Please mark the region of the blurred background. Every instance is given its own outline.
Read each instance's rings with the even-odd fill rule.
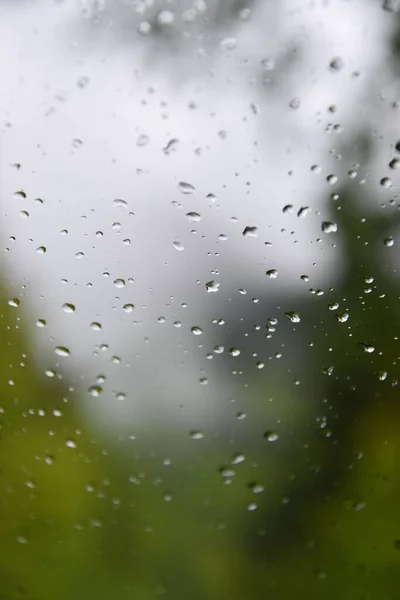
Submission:
[[[0,0],[0,249],[0,599],[67,600],[74,598],[230,600],[261,597],[314,599],[398,600],[400,593],[400,413],[399,398],[400,324],[399,236],[400,130],[400,1],[386,0]]]

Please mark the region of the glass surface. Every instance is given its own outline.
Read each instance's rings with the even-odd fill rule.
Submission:
[[[399,399],[400,321],[399,240],[400,126],[400,2],[394,0],[67,0],[1,0],[0,5],[0,201],[1,205],[0,384],[0,598],[36,600],[150,600],[163,596],[177,600],[309,599],[398,600],[400,591],[400,410]]]

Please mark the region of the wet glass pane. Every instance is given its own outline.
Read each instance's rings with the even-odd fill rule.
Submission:
[[[0,0],[0,208],[1,212],[0,377],[0,596],[1,600],[138,599],[242,600],[246,598],[398,600],[400,587],[400,413],[399,402],[400,320],[399,241],[400,125],[400,1],[390,0]]]

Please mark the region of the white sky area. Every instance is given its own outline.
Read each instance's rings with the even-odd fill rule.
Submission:
[[[238,18],[216,29],[194,23],[173,33],[180,46],[171,52],[167,43],[137,33],[137,25],[144,17],[134,15],[135,2],[120,15],[119,1],[104,3],[107,10],[99,21],[89,19],[78,1],[51,2],[47,1],[18,2],[0,3],[0,56],[1,92],[0,178],[1,230],[2,264],[10,283],[10,297],[16,296],[31,317],[42,368],[60,367],[74,374],[85,396],[99,373],[107,375],[102,396],[94,402],[87,397],[87,408],[104,420],[125,423],[131,419],[176,417],[183,404],[188,419],[200,424],[223,413],[229,395],[238,393],[234,381],[228,382],[206,355],[221,339],[221,327],[212,323],[228,310],[251,316],[253,297],[270,290],[271,297],[285,291],[308,294],[308,287],[323,288],[340,276],[340,234],[323,235],[320,222],[331,218],[326,202],[353,166],[334,158],[365,123],[373,124],[374,106],[383,85],[390,101],[396,99],[394,86],[387,79],[388,41],[396,15],[383,11],[378,1],[335,1],[263,0],[254,6],[249,21]],[[387,193],[376,185],[383,173],[367,174],[361,167],[358,178],[367,178],[383,199]],[[70,349],[70,357],[57,357],[52,350],[59,344]],[[177,186],[181,180],[195,187],[193,194],[182,194]],[[207,293],[205,283],[212,279],[221,284],[217,293]],[[242,236],[245,226],[257,226],[257,238]],[[340,57],[343,66],[336,72],[328,67],[333,58]],[[171,139],[180,140],[170,155],[162,151]],[[185,216],[190,210],[201,214],[201,221],[193,223]],[[75,313],[66,315],[61,306],[67,302],[76,305]],[[307,205],[311,210],[304,220],[297,217],[297,211]],[[227,50],[221,40],[235,38],[235,49]],[[204,329],[201,339],[190,332],[194,324]],[[325,177],[335,173],[339,183],[330,187]],[[123,402],[113,400],[113,391],[128,394]],[[277,268],[278,279],[267,279],[265,271]],[[326,131],[328,123],[341,125],[341,132]],[[35,320],[45,318],[48,327],[35,329]],[[126,280],[123,289],[113,285],[117,277]],[[263,58],[274,62],[275,69],[267,71]],[[309,287],[300,280],[301,273],[310,275]],[[130,314],[122,309],[127,302],[136,306]],[[295,207],[290,215],[281,211],[288,203]],[[297,110],[289,106],[294,97],[301,101]],[[90,329],[94,321],[102,324],[100,332]],[[209,385],[198,385],[200,377],[209,377]],[[113,200],[122,198],[127,204],[118,208]],[[108,344],[107,350],[94,353],[99,344]],[[113,355],[121,356],[121,365],[112,364]],[[319,174],[310,170],[315,163],[321,167]],[[334,115],[327,110],[331,104],[338,108]],[[391,126],[382,119],[382,133]],[[22,188],[27,199],[14,195]],[[388,143],[382,165],[387,165]],[[175,241],[185,248],[180,251],[173,246]],[[45,245],[45,255],[35,251]],[[261,85],[270,76],[273,82]]]

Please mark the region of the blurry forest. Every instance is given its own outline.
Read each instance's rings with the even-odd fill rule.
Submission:
[[[242,353],[235,358],[235,376],[252,379],[246,402],[227,402],[225,428],[210,415],[209,429],[185,431],[172,425],[141,429],[132,424],[132,434],[110,431],[105,435],[81,409],[79,381],[62,367],[62,347],[47,370],[38,366],[29,298],[14,298],[9,283],[12,273],[3,278],[0,305],[0,414],[0,599],[53,600],[87,599],[148,600],[162,596],[176,600],[241,600],[245,598],[376,600],[400,598],[400,437],[399,433],[400,285],[392,257],[400,224],[399,199],[392,187],[380,211],[372,209],[374,190],[348,176],[328,195],[329,221],[322,224],[321,236],[328,235],[343,257],[341,277],[323,290],[312,288],[312,278],[302,275],[306,294],[281,291],[271,299],[261,282],[257,303],[246,313],[232,302],[222,316],[232,325],[222,331],[225,353],[213,352],[221,377],[232,378],[232,357],[237,347]],[[374,167],[376,138],[374,131],[360,131],[339,148],[344,173],[355,163],[366,173]],[[130,28],[129,15],[145,2],[104,3],[100,10],[95,1],[84,4],[91,18],[104,19],[107,12]],[[248,2],[215,2],[206,24],[212,28],[251,8]],[[400,163],[398,139],[385,140],[390,153],[382,187]],[[400,21],[397,35],[387,41],[391,50],[393,79],[399,76]],[[161,35],[156,1],[147,19],[159,44]],[[384,2],[381,7],[398,21],[395,3]],[[272,359],[261,365],[257,356],[269,351]],[[392,105],[393,119],[398,119],[398,106]]]

